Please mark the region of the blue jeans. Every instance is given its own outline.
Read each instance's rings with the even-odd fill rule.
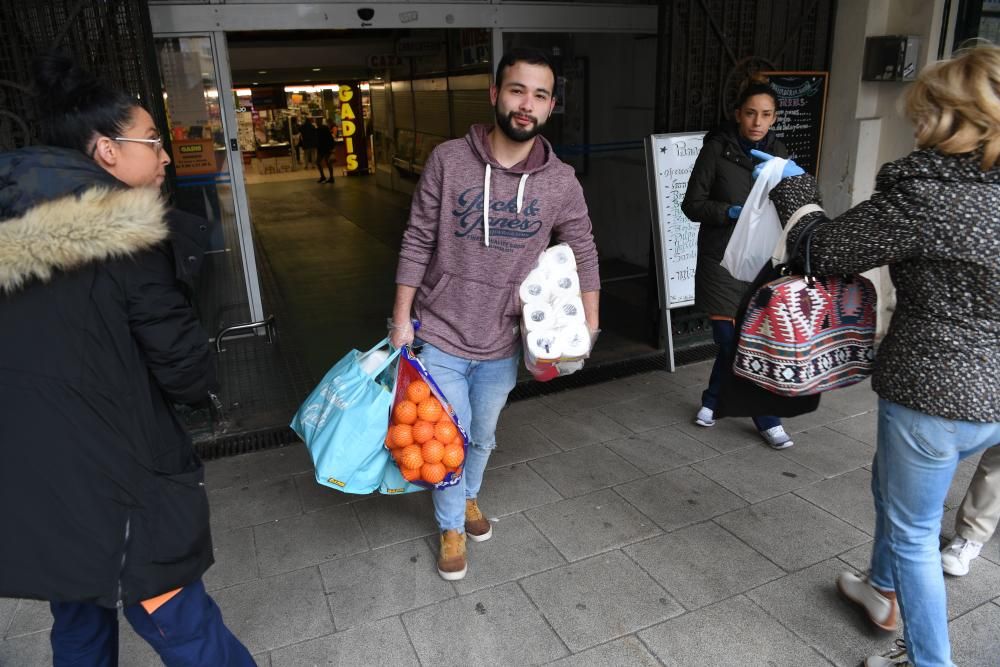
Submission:
[[[490,454],[496,445],[495,429],[501,411],[505,405],[509,393],[516,384],[519,355],[502,359],[481,361],[469,360],[448,354],[424,342],[419,357],[455,411],[461,424],[466,430],[470,438],[462,476],[458,484],[432,492],[436,517],[440,530],[458,530],[464,533],[465,517],[465,500],[477,497]]]
[[[871,562],[870,582],[881,590],[895,590],[901,610],[909,660],[920,667],[951,667],[945,587],[939,552],[939,534],[945,499],[959,460],[1000,443],[1000,423],[954,421],[922,413],[884,399],[879,399],[878,444],[873,467],[872,486],[876,512],[875,540]]]
[[[139,603],[124,608],[124,615],[136,632],[153,647],[167,667],[255,667],[255,663],[248,651],[224,624],[219,608],[205,590],[203,583],[199,581],[184,588],[150,615]],[[83,602],[51,602],[50,606],[53,617],[51,636],[54,667],[116,667],[118,663],[118,611]]]
[[[718,346],[718,353],[712,369],[707,389],[702,393],[702,406],[715,411],[717,404],[718,396],[721,389],[723,377],[726,372],[732,372],[726,367],[732,364],[734,358],[737,341],[735,325],[727,320],[711,320],[713,340]],[[782,424],[780,418],[772,416],[757,416],[752,418],[754,425],[760,431],[764,431]]]

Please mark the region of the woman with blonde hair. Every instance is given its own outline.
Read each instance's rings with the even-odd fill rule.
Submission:
[[[807,213],[787,234],[790,250],[812,222],[811,263],[819,275],[852,274],[888,264],[897,292],[897,306],[888,333],[878,351],[873,387],[879,396],[878,444],[871,477],[876,513],[875,539],[868,578],[843,572],[837,582],[841,594],[861,607],[877,627],[894,631],[900,611],[904,622],[906,656],[868,657],[866,666],[915,664],[920,667],[952,667],[944,582],[938,548],[944,501],[958,462],[1000,442],[1000,165],[1000,48],[984,45],[927,68],[908,92],[905,111],[915,126],[917,150],[881,168],[873,198],[830,220],[821,212]],[[819,200],[815,179],[805,174],[786,178],[770,193],[783,222]]]

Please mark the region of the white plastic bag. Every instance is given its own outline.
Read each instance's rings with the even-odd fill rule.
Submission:
[[[769,192],[781,181],[783,169],[788,160],[775,158],[767,162],[758,177],[743,207],[721,263],[736,279],[747,282],[753,281],[770,258],[782,231],[776,208],[769,198]]]

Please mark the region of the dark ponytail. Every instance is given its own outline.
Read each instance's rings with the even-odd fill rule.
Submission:
[[[769,81],[766,77],[756,76],[749,80],[745,86],[740,91],[733,109],[736,110],[742,107],[748,99],[754,96],[763,94],[771,97],[774,102],[776,111],[778,110],[779,102],[776,91],[770,86]]]
[[[89,156],[94,140],[100,136],[116,137],[124,133],[135,108],[139,106],[138,102],[127,94],[111,88],[83,69],[71,58],[61,53],[49,53],[36,57],[33,63],[35,91],[37,98],[42,142],[48,145],[78,150]]]

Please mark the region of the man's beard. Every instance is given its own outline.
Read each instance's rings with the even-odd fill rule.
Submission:
[[[499,104],[495,104],[495,115],[497,124],[506,137],[515,142],[526,142],[531,141],[534,137],[540,133],[544,126],[544,122],[539,121],[536,117],[530,116],[535,123],[529,128],[523,129],[515,126],[513,119],[515,112],[511,112],[504,116],[500,110]]]

